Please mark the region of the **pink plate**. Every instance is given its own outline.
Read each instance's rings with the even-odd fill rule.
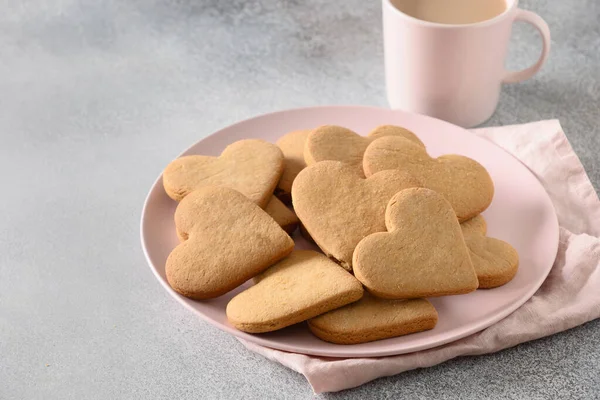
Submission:
[[[172,249],[178,244],[173,219],[176,204],[164,193],[160,176],[150,190],[143,209],[141,225],[141,237],[143,249],[152,270],[165,289],[183,305],[210,323],[238,337],[264,346],[291,352],[334,357],[373,357],[400,354],[431,348],[459,339],[479,331],[504,318],[528,300],[541,285],[552,267],[558,248],[558,222],[552,203],[542,186],[531,172],[517,160],[493,144],[461,128],[437,119],[394,110],[355,106],[333,106],[297,109],[267,114],[238,123],[221,130],[193,145],[183,155],[193,154],[218,155],[229,143],[246,138],[259,138],[274,142],[286,132],[328,124],[342,125],[363,134],[378,125],[391,124],[403,126],[413,131],[423,140],[431,156],[454,153],[471,157],[485,166],[493,178],[496,190],[493,203],[484,214],[488,223],[488,235],[510,242],[520,253],[520,265],[518,273],[510,283],[492,290],[478,290],[468,295],[452,296],[431,299],[439,314],[439,321],[435,330],[358,345],[336,345],[322,341],[311,334],[304,323],[267,334],[249,334],[238,331],[228,324],[225,312],[226,303],[249,283],[217,299],[202,302],[190,300],[175,293],[166,282],[164,271],[165,260]],[[294,238],[298,247],[309,247],[297,233]]]

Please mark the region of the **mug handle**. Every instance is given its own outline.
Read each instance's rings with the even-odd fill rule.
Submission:
[[[538,72],[548,57],[550,50],[551,37],[549,28],[547,24],[540,16],[533,12],[521,9],[517,9],[515,21],[524,21],[534,26],[540,34],[542,38],[543,46],[541,54],[537,62],[528,68],[520,71],[507,71],[502,81],[505,83],[517,83],[529,79]]]

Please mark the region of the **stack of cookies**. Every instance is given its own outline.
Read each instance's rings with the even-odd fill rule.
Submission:
[[[355,344],[413,333],[435,328],[438,313],[426,297],[457,295],[500,286],[510,281],[518,270],[518,254],[508,243],[486,236],[486,222],[480,214],[491,204],[494,191],[493,182],[484,167],[470,158],[453,154],[432,158],[417,135],[404,128],[386,125],[378,127],[364,137],[344,127],[326,126],[286,134],[274,145],[261,140],[242,140],[229,145],[218,158],[198,155],[182,157],[169,164],[162,175],[165,192],[179,203],[175,213],[176,230],[181,242],[171,253],[166,262],[166,277],[173,290],[196,301],[218,297],[252,279],[254,284],[230,300],[226,310],[229,322],[239,330],[252,333],[269,332],[305,321],[313,334],[326,341],[342,344]],[[301,234],[322,251],[294,250],[294,238]]]

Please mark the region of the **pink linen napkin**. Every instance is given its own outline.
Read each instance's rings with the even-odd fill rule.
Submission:
[[[600,201],[579,160],[570,145],[558,121],[549,120],[521,125],[476,129],[474,133],[495,143],[517,158],[533,172],[544,186],[554,204],[560,224],[560,240],[558,253],[553,268],[545,282],[529,301],[506,318],[480,332],[452,343],[428,350],[402,355],[378,358],[346,359],[324,358],[278,351],[240,340],[248,349],[280,363],[304,375],[316,393],[338,391],[358,386],[379,377],[394,375],[408,370],[432,366],[459,356],[491,353],[525,342],[563,331],[600,317]]]

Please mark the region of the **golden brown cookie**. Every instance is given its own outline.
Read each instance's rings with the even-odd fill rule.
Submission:
[[[349,273],[323,255],[310,250],[297,250],[262,274],[255,278],[256,284],[233,298],[227,306],[226,311],[229,322],[238,329],[246,332],[255,333],[274,331],[308,319],[358,300],[363,296],[363,286]]]
[[[425,148],[425,146],[418,136],[411,131],[405,128],[393,125],[380,125],[367,134],[367,138],[369,138],[371,142],[376,139],[386,136],[394,136],[403,137]]]
[[[165,169],[163,173],[163,185],[167,194],[173,199],[179,201],[193,190],[207,186],[222,186],[237,190],[263,208],[267,205],[283,171],[283,154],[278,147],[265,141],[256,139],[239,140],[228,146],[219,157],[195,155],[181,157],[171,162]]]
[[[437,312],[431,303],[424,299],[397,300],[383,299],[372,296],[367,291],[359,301],[331,311],[311,319],[307,322],[313,334],[326,341],[338,344],[355,344],[369,342],[433,329],[437,323],[438,317]]]
[[[493,288],[506,284],[516,275],[519,263],[519,257],[517,251],[509,244],[501,240],[485,236],[485,221],[481,215],[461,224],[462,230],[466,245],[467,245],[472,263],[478,278],[480,289]]]
[[[364,154],[363,165],[366,176],[385,170],[398,169],[411,174],[422,182],[423,186],[442,194],[451,204],[461,222],[469,219],[479,214],[489,206],[493,198],[494,188],[490,175],[482,165],[467,157],[456,155],[446,155],[436,158],[431,158],[427,153],[424,148],[400,137],[387,136],[377,139],[370,144]]]
[[[385,219],[388,232],[374,233],[361,241],[354,252],[353,265],[355,275],[371,293],[383,298],[398,299],[439,296],[468,293],[477,289],[478,281],[458,222],[451,206],[440,194],[426,188],[410,188],[397,193],[389,202],[386,210]]]
[[[184,296],[195,299],[205,299],[217,297],[235,288],[287,255],[293,250],[294,242],[268,214],[242,194],[229,188],[207,186],[190,193],[179,204],[175,213],[175,222],[178,236],[185,241],[174,248],[167,259],[165,269],[167,280],[173,289]]]
[[[277,141],[277,145],[283,152],[285,165],[284,170],[276,189],[276,195],[283,201],[287,203],[291,202],[291,189],[293,181],[299,172],[306,167],[304,156],[304,146],[310,130],[300,130],[291,132],[283,136]]]
[[[478,215],[470,219],[461,223],[461,229],[463,229],[463,234],[465,229],[478,232],[484,235],[487,233],[487,223],[482,215]]]
[[[374,140],[380,137],[387,136],[399,136],[411,141],[420,146],[425,147],[415,134],[406,129],[400,127],[388,125],[380,126],[371,131],[368,136],[362,136],[349,129],[340,126],[326,125],[313,130],[308,136],[304,149],[304,158],[307,164],[311,165],[321,161],[327,160],[340,161],[354,166],[360,174],[364,176],[362,162],[364,152],[369,144]]]
[[[419,186],[418,182],[406,173],[396,170],[384,171],[367,179],[362,178],[353,166],[336,161],[323,161],[306,168],[297,175],[292,188],[294,210],[309,234],[325,254],[336,260],[347,270],[352,270],[352,256],[354,249],[360,240],[375,232],[385,231],[385,209],[388,201],[396,193],[405,188]]]
[[[290,235],[295,231],[299,224],[299,220],[294,212],[279,200],[276,196],[272,196],[264,211],[275,220],[275,222]],[[186,240],[180,231],[176,229],[177,235],[182,242]]]
[[[267,205],[264,210],[268,214],[289,234],[293,233],[298,226],[299,221],[295,213],[279,200],[276,196],[273,196]]]

